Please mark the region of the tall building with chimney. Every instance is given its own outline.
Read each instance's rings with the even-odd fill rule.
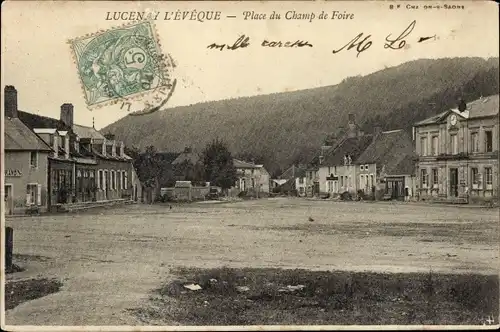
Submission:
[[[17,90],[12,86],[6,86],[4,92],[4,115],[3,119],[4,127],[4,193],[5,215],[20,214],[35,210],[43,213],[48,207],[48,183],[47,179],[48,163],[48,158],[51,148],[25,125],[18,117],[17,96]]]
[[[17,110],[17,118],[50,148],[46,174],[48,178],[47,189],[47,206],[51,209],[56,209],[62,205],[83,202],[105,201],[121,199],[133,199],[134,192],[132,182],[132,159],[125,154],[123,142],[116,141],[113,136],[106,137],[92,127],[82,126],[74,123],[74,106],[69,103],[63,103],[60,108],[60,118],[56,119]],[[17,105],[17,92],[9,95],[10,97],[5,99],[6,107],[5,115],[16,107],[9,105]],[[7,86],[4,90],[6,94],[16,88]]]

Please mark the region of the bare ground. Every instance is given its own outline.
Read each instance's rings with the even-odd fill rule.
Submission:
[[[36,277],[56,278],[65,284],[59,292],[24,303],[6,312],[6,322],[10,325],[119,325],[180,324],[176,321],[141,322],[129,309],[147,306],[153,290],[176,278],[171,269],[179,266],[205,268],[233,267],[273,268],[389,272],[416,272],[461,273],[498,274],[499,232],[498,209],[482,209],[463,207],[425,206],[407,204],[311,201],[296,199],[272,199],[222,204],[194,204],[174,207],[137,205],[67,215],[8,219],[6,225],[14,227],[14,252],[19,255],[34,255],[48,259],[29,260],[25,265],[26,270],[6,276],[7,281]]]

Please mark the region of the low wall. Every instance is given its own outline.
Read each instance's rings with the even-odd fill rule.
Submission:
[[[191,187],[177,187],[161,188],[161,196],[166,196],[167,200],[181,201],[204,200],[206,196],[210,191],[210,187],[206,186],[201,187],[197,186]]]

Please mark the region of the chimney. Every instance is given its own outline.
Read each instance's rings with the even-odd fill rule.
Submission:
[[[357,126],[355,121],[355,117],[354,114],[350,113],[348,115],[348,137],[356,137],[358,134]]]
[[[4,107],[5,117],[13,118],[17,118],[18,105],[17,102],[17,91],[14,86],[8,85],[4,87]]]
[[[73,126],[73,114],[74,108],[72,104],[70,103],[65,103],[61,105],[60,114],[60,121],[70,128],[74,127]]]
[[[458,109],[461,113],[465,111],[467,107],[467,106],[464,100],[462,99],[461,98],[458,104]]]
[[[124,147],[125,147],[123,142],[120,142],[120,157],[124,157]]]

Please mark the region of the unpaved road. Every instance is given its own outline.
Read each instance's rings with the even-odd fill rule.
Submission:
[[[416,271],[498,273],[499,237],[499,209],[418,205],[405,203],[374,203],[315,201],[296,199],[271,199],[222,204],[194,204],[181,206],[133,205],[98,211],[88,211],[80,214],[7,219],[6,225],[14,228],[14,250],[16,254],[43,256],[26,262],[27,271],[7,276],[7,281],[39,276],[59,278],[65,284],[60,292],[22,304],[6,313],[6,324],[11,325],[143,325],[127,309],[141,307],[151,297],[151,291],[157,288],[170,277],[169,269],[176,266],[219,267],[268,267],[301,268],[320,270],[368,270],[384,272]]]

